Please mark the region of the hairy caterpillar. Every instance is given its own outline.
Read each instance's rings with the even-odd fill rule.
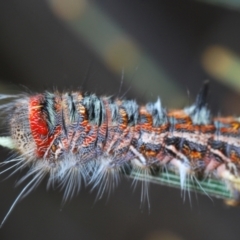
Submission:
[[[173,172],[179,175],[180,187],[185,190],[187,180],[195,181],[201,186],[202,179],[211,178],[224,182],[233,194],[234,199],[238,199],[240,188],[240,120],[232,117],[220,117],[212,118],[206,103],[208,86],[206,82],[198,95],[194,104],[181,110],[165,110],[161,105],[160,98],[156,102],[140,106],[133,100],[114,99],[107,97],[98,97],[93,94],[84,94],[80,92],[54,93],[47,92],[28,96],[10,96],[2,95],[1,99],[12,99],[12,101],[1,105],[2,112],[10,113],[6,122],[9,129],[9,137],[0,137],[0,145],[14,149],[18,153],[18,157],[6,161],[1,164],[14,163],[14,165],[4,171],[4,172],[16,167],[15,171],[28,166],[30,171],[19,181],[21,182],[30,179],[9,210],[2,223],[3,224],[19,199],[26,195],[41,182],[44,177],[48,177],[48,186],[58,184],[64,188],[64,200],[70,198],[80,190],[81,184],[90,184],[95,188],[99,188],[99,197],[106,191],[116,186],[122,173],[140,172],[146,179],[153,174],[164,172]]]

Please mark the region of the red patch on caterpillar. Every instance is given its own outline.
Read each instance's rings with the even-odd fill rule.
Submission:
[[[45,157],[47,150],[57,135],[59,135],[62,130],[60,126],[56,126],[53,134],[50,134],[50,133],[47,121],[47,117],[45,113],[43,111],[43,106],[44,96],[40,94],[38,94],[38,95],[30,97],[29,100],[29,123],[33,138],[35,142],[37,147],[36,152],[37,157],[42,158],[40,157]]]

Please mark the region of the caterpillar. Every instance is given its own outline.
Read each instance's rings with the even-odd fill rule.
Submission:
[[[44,178],[48,177],[47,187],[58,185],[64,189],[63,201],[67,200],[80,190],[82,184],[90,185],[94,188],[99,188],[98,197],[117,186],[122,175],[133,175],[135,181],[139,178],[132,173],[139,173],[147,183],[148,177],[153,175],[173,173],[179,176],[179,184],[181,189],[185,189],[188,181],[195,182],[201,187],[201,182],[205,179],[214,179],[225,184],[235,200],[239,200],[240,182],[240,119],[232,117],[212,117],[206,101],[208,90],[208,82],[205,82],[192,105],[178,110],[167,110],[162,107],[160,99],[155,102],[144,105],[139,105],[133,100],[115,99],[105,96],[99,97],[94,94],[84,94],[80,92],[46,92],[37,94],[12,96],[6,95],[1,95],[0,100],[11,100],[1,105],[0,109],[3,114],[7,113],[5,125],[8,129],[8,136],[0,137],[0,145],[12,149],[17,153],[17,157],[11,158],[1,163],[3,165],[15,163],[1,173],[14,169],[15,172],[28,166],[28,172],[20,179],[19,183],[29,180],[15,201],[3,220],[2,225],[18,201],[37,187]]]

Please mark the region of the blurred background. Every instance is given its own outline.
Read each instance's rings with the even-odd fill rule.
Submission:
[[[240,95],[240,0],[160,0],[156,1],[130,0],[105,0],[101,1],[87,0],[7,0],[0,0],[0,93],[31,92],[40,92],[44,90],[70,90],[77,89],[102,95],[122,96],[135,99],[140,103],[156,100],[159,95],[167,108],[181,108],[191,103],[205,79],[210,80],[210,89],[209,104],[213,114],[230,115],[240,115],[239,101]],[[202,239],[238,239],[240,232],[239,223],[240,209],[226,207],[221,200],[210,198],[192,193],[190,198],[183,199],[179,190],[156,185],[150,186],[150,212],[147,206],[140,208],[140,184],[134,192],[130,180],[124,179],[111,196],[96,201],[96,192],[83,188],[79,195],[62,207],[61,203],[62,195],[59,189],[46,191],[44,183],[35,191],[17,205],[0,232],[0,239],[88,239],[165,240]],[[23,173],[18,173],[6,180],[7,174],[1,175],[0,194],[0,219],[2,219],[23,186],[15,188],[14,185]],[[9,156],[9,151],[1,149],[2,161]]]

